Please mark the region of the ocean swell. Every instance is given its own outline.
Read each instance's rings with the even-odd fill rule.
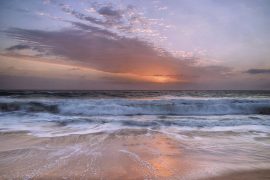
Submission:
[[[10,102],[8,103],[0,103],[0,110],[3,112],[21,111],[34,112],[44,112],[55,113],[59,113],[59,109],[57,104],[53,105],[49,105],[39,102],[29,102],[25,103],[21,102]]]
[[[257,114],[270,115],[270,100],[266,99],[239,99],[207,98],[205,99],[177,99],[163,100],[165,99],[153,100],[115,99],[83,99],[65,99],[67,100],[59,99],[55,99],[47,101],[35,100],[28,101],[23,100],[19,101],[10,101],[0,103],[0,112],[7,112],[19,111],[30,112],[42,112],[66,115],[86,115],[90,116],[101,115],[231,115],[240,115]]]

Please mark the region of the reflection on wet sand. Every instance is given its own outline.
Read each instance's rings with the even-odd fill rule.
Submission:
[[[152,140],[146,147],[148,147],[149,151],[147,151],[147,154],[141,156],[147,159],[147,160],[154,170],[154,175],[158,177],[163,177],[161,178],[176,176],[180,171],[182,175],[185,175],[192,166],[189,164],[187,162],[182,155],[182,150],[178,143],[161,134],[157,134],[159,135],[155,135],[155,136]],[[141,149],[135,152],[139,153],[144,151],[144,148]],[[195,164],[193,164],[193,168],[195,168]],[[190,159],[191,161],[192,163],[192,159]]]

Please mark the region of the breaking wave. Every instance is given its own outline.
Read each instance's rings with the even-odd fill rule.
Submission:
[[[29,102],[25,103],[19,102],[13,102],[9,103],[0,103],[0,110],[3,112],[19,111],[36,112],[45,112],[54,113],[58,113],[59,111],[58,105],[49,105],[39,102]]]
[[[255,114],[270,115],[270,99],[258,99],[216,98],[180,98],[178,99],[113,99],[61,99],[39,100],[19,100],[12,101],[10,100],[0,103],[0,112],[7,112],[19,111],[30,112],[42,112],[65,115],[85,115],[89,116],[102,115],[171,115],[228,115],[242,115]]]

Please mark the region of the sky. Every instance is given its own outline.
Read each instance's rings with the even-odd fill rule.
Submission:
[[[223,90],[270,90],[270,0],[125,0],[24,0],[2,0],[0,4],[0,89],[25,89],[94,90],[180,90],[184,89],[195,90]]]

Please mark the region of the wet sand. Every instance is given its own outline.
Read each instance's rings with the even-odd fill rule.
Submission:
[[[210,178],[205,178],[208,180],[269,180],[270,178],[270,169],[265,169],[263,170],[259,170],[247,171],[243,171],[230,173],[220,176],[218,176]]]
[[[213,179],[258,179],[269,178],[269,170],[259,171],[253,171],[241,173],[236,173],[223,176],[217,176],[218,174],[208,169],[207,163],[200,163],[194,154],[187,152],[182,143],[171,138],[161,133],[145,130],[130,130],[126,129],[111,133],[100,133],[84,135],[73,135],[58,137],[37,137],[29,135],[25,132],[9,133],[0,133],[0,179],[202,179],[214,176]]]
[[[153,133],[146,135],[147,132],[130,130],[131,131],[120,131],[116,133],[108,134],[103,133],[86,135],[72,135],[63,137],[43,138],[39,138],[22,133],[9,133],[0,135],[1,146],[0,149],[0,170],[1,178],[38,178],[42,179],[67,178],[114,179],[136,179],[157,178],[176,177],[180,174],[184,175],[188,175],[195,166],[191,159],[187,159],[183,158],[180,145],[160,133]]]

